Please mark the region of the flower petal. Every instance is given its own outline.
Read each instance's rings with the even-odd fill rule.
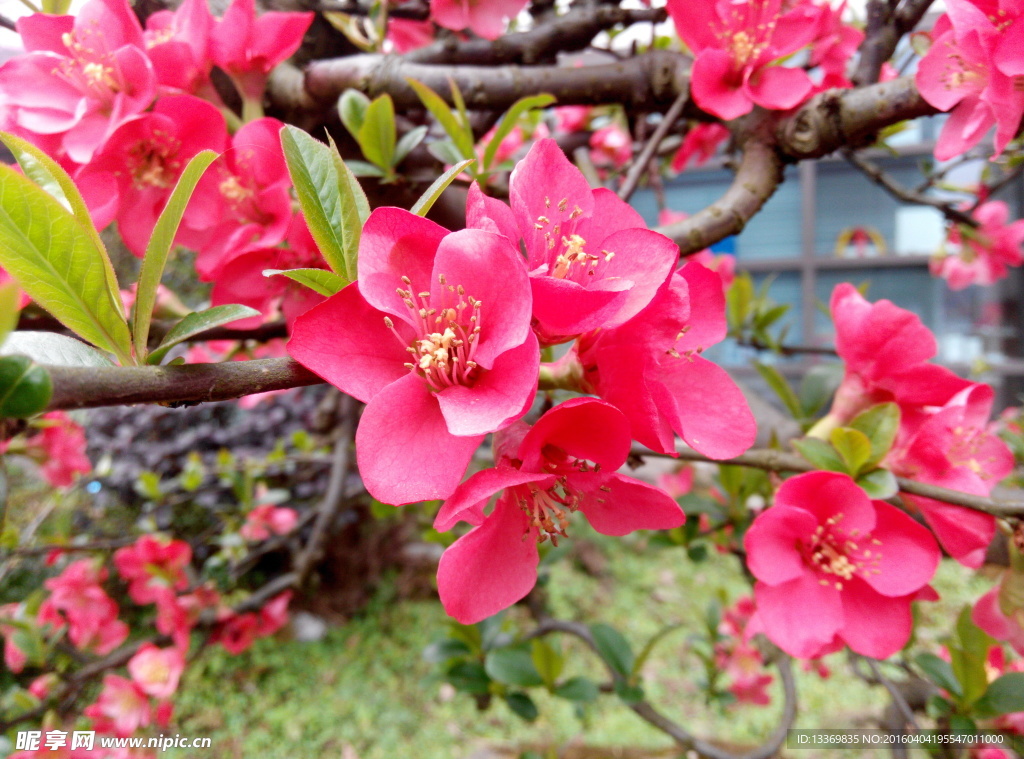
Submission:
[[[440,532],[449,531],[461,520],[478,527],[484,520],[484,510],[490,497],[503,489],[526,483],[547,480],[544,487],[554,483],[554,478],[551,474],[529,471],[524,471],[505,465],[500,465],[494,468],[483,470],[474,474],[461,484],[442,506],[434,520],[434,529]]]
[[[755,586],[754,593],[759,616],[763,624],[766,636],[783,650],[793,656],[800,658],[807,658],[817,655],[820,650],[832,642],[835,636],[844,626],[844,612],[839,591],[828,585],[821,585],[813,573],[805,575],[774,587],[759,581]]]
[[[878,594],[865,582],[855,577],[845,584],[841,595],[844,620],[840,635],[852,650],[862,655],[878,659],[885,659],[899,651],[909,640],[912,626],[911,597],[891,598]]]
[[[876,512],[876,525],[870,536],[881,544],[877,549],[869,548],[874,555],[871,564],[877,561],[877,571],[861,576],[878,593],[890,597],[905,596],[916,592],[930,581],[938,565],[941,555],[934,538],[928,530],[902,511],[882,501],[872,501]]]
[[[580,508],[595,530],[604,535],[619,536],[641,529],[669,529],[680,526],[685,522],[685,515],[675,500],[662,490],[654,486],[620,474],[581,474],[571,478],[570,482],[588,494]]]
[[[809,573],[809,569],[805,564],[799,548],[810,539],[818,525],[817,519],[804,508],[778,503],[757,516],[744,537],[744,546],[747,553],[747,565],[751,572],[758,580],[773,586],[788,582]]]

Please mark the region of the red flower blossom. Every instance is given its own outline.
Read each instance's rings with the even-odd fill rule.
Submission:
[[[629,423],[613,406],[587,397],[564,402],[547,413],[532,428],[520,423],[495,436],[496,467],[476,473],[459,486],[438,513],[433,527],[446,532],[462,520],[475,527],[446,550],[438,568],[438,589],[446,612],[463,624],[476,623],[523,598],[537,582],[538,544],[549,539],[554,543],[565,536],[570,515],[578,509],[601,534],[623,535],[638,529],[666,529],[681,525],[686,518],[675,502],[662,490],[614,472],[624,463],[630,448]],[[501,490],[493,511],[484,515],[489,499]]]
[[[120,576],[129,582],[129,595],[137,604],[147,604],[156,602],[178,590],[184,589],[189,584],[184,571],[190,562],[192,555],[190,546],[186,542],[152,535],[143,535],[131,546],[119,549],[114,553],[114,563]]]

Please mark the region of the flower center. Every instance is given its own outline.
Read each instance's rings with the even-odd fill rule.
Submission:
[[[511,488],[512,493],[521,510],[527,515],[528,521],[527,535],[530,529],[537,529],[537,543],[542,543],[550,539],[553,545],[557,547],[559,538],[567,536],[566,530],[570,516],[580,508],[585,494],[570,481],[570,476],[579,473],[595,473],[600,471],[600,465],[572,457],[560,448],[550,445],[543,447],[544,470],[559,475],[553,484],[544,488],[535,483],[529,483]],[[602,485],[599,490],[610,493],[610,488]],[[600,497],[597,502],[604,503]]]
[[[881,554],[877,548],[881,544],[878,540],[864,536],[876,549],[862,548],[858,541],[861,532],[855,529],[847,533],[837,527],[845,515],[838,513],[816,528],[810,546],[805,555],[805,560],[820,572],[819,583],[826,586],[830,585],[841,591],[844,583],[857,575],[878,574]]]
[[[128,162],[136,188],[151,187],[167,188],[173,184],[180,168],[180,162],[176,156],[181,143],[162,133],[154,133],[152,140],[146,143],[140,142],[129,149]]]
[[[468,295],[462,285],[448,285],[445,275],[441,274],[438,282],[443,286],[440,295],[441,302],[432,307],[430,292],[412,293],[410,278],[402,276],[402,282],[410,289],[398,288],[397,292],[408,309],[412,323],[421,337],[405,348],[415,359],[405,366],[425,379],[431,391],[438,392],[452,386],[472,386],[479,372],[478,365],[474,359],[481,332],[481,310],[482,302]],[[385,324],[402,344],[407,344],[398,334],[391,319],[385,316]]]

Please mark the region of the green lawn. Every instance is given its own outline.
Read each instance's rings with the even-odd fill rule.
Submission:
[[[542,716],[532,725],[523,722],[498,701],[487,712],[477,712],[470,697],[454,693],[436,678],[435,667],[422,659],[423,647],[445,633],[446,618],[437,602],[393,601],[386,586],[364,616],[333,630],[321,642],[305,643],[280,639],[259,641],[248,654],[232,658],[219,650],[207,652],[189,673],[178,699],[176,729],[184,735],[212,738],[213,746],[203,757],[258,757],[262,759],[327,756],[348,759],[436,758],[482,756],[516,756],[520,748],[534,746],[561,747],[572,741],[608,748],[588,756],[621,756],[610,747],[650,748],[649,755],[669,756],[670,741],[641,721],[611,695],[602,695],[580,721],[569,702],[535,693]],[[561,562],[548,584],[553,610],[560,616],[617,625],[637,649],[662,626],[679,621],[689,625],[666,638],[646,667],[648,696],[657,706],[699,734],[741,744],[754,744],[775,725],[780,697],[769,707],[741,706],[719,711],[706,709],[694,680],[701,665],[688,651],[687,635],[698,630],[707,605],[723,589],[731,600],[744,591],[744,582],[733,559],[715,554],[704,563],[694,564],[679,550],[644,551],[618,542],[603,576],[594,578]],[[859,727],[888,700],[883,692],[871,689],[851,674],[844,654],[828,659],[834,674],[827,682],[799,670],[801,714],[796,727]],[[921,604],[925,622],[919,635],[924,643],[934,642],[962,604],[975,597],[990,583],[946,561],[934,583],[944,599],[936,604]],[[600,677],[595,660],[573,647],[567,672]],[[483,753],[487,747],[507,747],[508,753]],[[798,751],[792,756],[813,759],[815,751]]]

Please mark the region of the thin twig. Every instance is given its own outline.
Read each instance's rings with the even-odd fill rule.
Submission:
[[[863,657],[871,670],[876,680],[884,686],[889,693],[896,707],[900,712],[906,723],[910,725],[915,732],[919,732],[920,728],[917,722],[913,712],[906,700],[892,681],[886,676],[882,672],[876,660],[868,657]]]
[[[630,168],[619,189],[618,196],[627,202],[635,190],[650,161],[654,156],[660,144],[681,114],[689,100],[689,92],[682,92],[674,101],[646,143]]]

